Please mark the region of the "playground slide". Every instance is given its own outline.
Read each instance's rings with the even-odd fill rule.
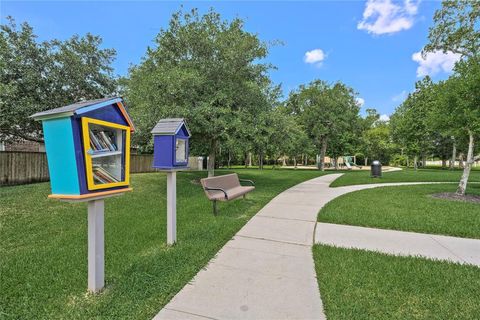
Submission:
[[[345,164],[348,170],[351,170],[352,168],[351,164],[349,162],[345,162]]]

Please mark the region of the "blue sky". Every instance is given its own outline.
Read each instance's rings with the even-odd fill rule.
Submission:
[[[414,0],[370,0],[368,1],[322,1],[290,2],[284,1],[206,2],[182,2],[185,10],[196,6],[202,13],[212,7],[225,18],[230,19],[237,16],[244,19],[246,29],[257,34],[264,41],[280,40],[285,44],[271,48],[267,61],[279,68],[270,74],[275,83],[281,83],[286,94],[300,84],[309,82],[316,78],[333,82],[339,80],[353,87],[364,102],[362,109],[375,108],[382,114],[390,115],[406,94],[414,88],[414,83],[427,73],[435,79],[445,78],[457,57],[439,53],[431,55],[424,60],[418,55],[411,57],[427,43],[428,28],[432,25],[433,12],[440,7],[440,3]],[[117,49],[117,58],[114,64],[116,75],[126,75],[129,65],[138,63],[160,29],[167,26],[170,15],[181,7],[181,2],[118,2],[110,1],[92,2],[42,1],[26,2],[1,0],[0,5],[0,15],[3,24],[7,15],[13,16],[18,23],[25,21],[32,25],[41,40],[54,38],[65,39],[74,34],[82,35],[88,32],[99,35],[104,39],[103,46]]]

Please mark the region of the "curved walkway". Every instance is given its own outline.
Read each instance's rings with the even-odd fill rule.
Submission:
[[[325,319],[315,272],[311,248],[313,244],[318,211],[329,201],[348,192],[382,186],[421,184],[426,183],[396,183],[361,185],[333,188],[328,185],[342,174],[329,174],[299,184],[283,192],[273,199],[254,216],[219,252],[216,257],[159,312],[154,319]],[[321,241],[324,227],[321,223],[317,233],[317,240]]]

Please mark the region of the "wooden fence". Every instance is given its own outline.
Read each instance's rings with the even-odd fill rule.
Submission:
[[[0,186],[9,185],[24,184],[36,182],[49,181],[49,175],[46,154],[41,152],[20,152],[6,151],[4,152],[0,152]],[[153,172],[156,170],[152,168],[153,155],[131,155],[130,168],[131,173]],[[191,169],[198,169],[193,158],[189,161]]]

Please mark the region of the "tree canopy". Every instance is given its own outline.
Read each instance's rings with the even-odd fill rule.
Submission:
[[[150,130],[159,118],[176,116],[186,118],[191,127],[194,141],[205,146],[213,164],[219,143],[227,140],[237,117],[243,112],[254,114],[260,109],[269,108],[265,93],[269,89],[270,81],[267,75],[270,65],[258,62],[268,54],[267,44],[259,40],[257,36],[244,30],[243,20],[237,18],[230,21],[222,20],[221,16],[212,10],[202,16],[195,9],[185,13],[180,11],[173,14],[167,29],[161,30],[155,39],[155,47],[149,48],[140,65],[131,68],[125,92],[138,128],[137,143],[144,144],[150,140]]]
[[[102,38],[89,34],[82,37],[75,35],[65,41],[55,40],[39,42],[31,26],[27,23],[22,23],[19,28],[10,16],[6,25],[0,25],[0,141],[11,141],[21,139],[43,142],[41,127],[39,123],[29,118],[33,113],[66,105],[81,100],[96,99],[114,94],[116,90],[116,83],[111,65],[115,57],[115,49],[101,49]]]

